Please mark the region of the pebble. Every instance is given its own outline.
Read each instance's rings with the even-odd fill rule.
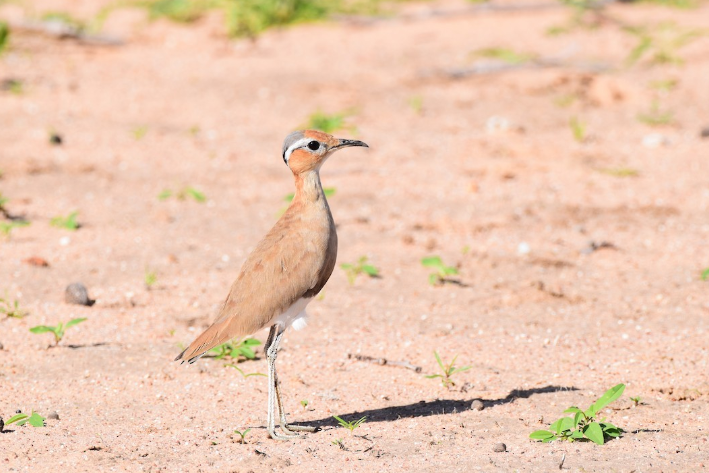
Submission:
[[[477,399],[472,401],[471,408],[472,410],[481,411],[484,409],[484,403],[480,400]]]
[[[0,350],[1,352],[4,348],[4,345],[0,342]]]
[[[51,144],[56,145],[60,145],[64,142],[62,136],[56,133],[51,133],[49,140]]]
[[[89,299],[87,290],[83,283],[79,282],[70,284],[65,291],[65,302],[72,304],[82,305],[89,306],[94,302]]]
[[[2,432],[4,428],[4,421],[0,416],[0,432]]]
[[[669,144],[669,140],[664,135],[657,133],[653,133],[647,135],[643,137],[642,142],[643,146],[650,148],[657,148],[661,146],[665,146]]]
[[[506,445],[503,443],[498,443],[494,445],[493,450],[495,452],[506,452]]]
[[[530,245],[526,242],[520,242],[517,248],[517,253],[520,255],[526,255],[530,253],[531,249]]]
[[[709,138],[709,126],[706,126],[700,130],[700,137],[703,138]]]
[[[56,411],[52,411],[48,413],[47,418],[48,419],[59,420],[59,416],[57,412]]]

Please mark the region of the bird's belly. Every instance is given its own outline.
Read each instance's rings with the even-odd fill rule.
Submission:
[[[279,314],[275,314],[271,321],[268,325],[278,324],[283,326],[287,328],[292,325],[294,329],[299,330],[303,328],[307,325],[306,318],[307,320],[307,315],[305,311],[306,307],[312,299],[312,297],[308,298],[300,298],[287,309],[283,312]]]

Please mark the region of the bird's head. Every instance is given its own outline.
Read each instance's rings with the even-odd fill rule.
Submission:
[[[296,175],[315,170],[319,170],[320,167],[333,152],[346,147],[355,146],[369,147],[363,141],[336,138],[331,135],[315,130],[302,130],[293,132],[286,137],[283,146],[283,160]]]

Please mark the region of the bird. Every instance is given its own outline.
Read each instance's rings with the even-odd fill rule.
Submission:
[[[193,363],[211,349],[230,340],[251,335],[266,327],[270,327],[264,349],[268,365],[268,395],[267,432],[273,440],[285,440],[300,436],[299,432],[314,432],[320,429],[314,427],[288,424],[282,402],[276,367],[278,349],[285,330],[292,326],[297,331],[306,325],[306,307],[327,283],[335,267],[338,243],[335,224],[320,180],[319,169],[333,153],[347,147],[370,147],[362,141],[338,138],[318,130],[301,130],[290,133],[284,140],[282,151],[283,160],[293,174],[295,185],[294,197],[286,211],[247,257],[222,306],[215,321],[176,357],[174,361]],[[276,431],[275,416],[279,418],[280,431]]]

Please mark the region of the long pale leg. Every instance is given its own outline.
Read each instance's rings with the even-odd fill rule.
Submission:
[[[280,394],[280,388],[275,365],[278,349],[283,333],[280,326],[276,325],[271,327],[266,344],[266,352],[269,370],[268,374],[269,380],[268,405],[268,432],[273,439],[285,440],[299,435],[295,431],[306,432],[314,432],[320,429],[316,427],[302,426],[292,426],[287,424],[286,416],[283,407]],[[282,434],[276,433],[275,428],[275,416],[276,412],[278,413]]]
[[[278,345],[283,334],[278,325],[273,325],[270,330],[266,345],[266,352],[268,364],[268,401],[267,430],[271,438],[279,440],[287,440],[298,435],[284,429],[284,434],[276,433],[275,428],[275,420],[276,408],[280,414],[281,409],[280,400],[278,398],[277,377],[275,368],[276,356],[277,358]]]

